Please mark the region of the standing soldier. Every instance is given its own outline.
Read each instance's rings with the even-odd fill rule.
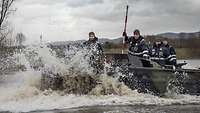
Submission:
[[[94,32],[89,32],[89,40],[83,43],[84,47],[86,47],[86,48],[88,51],[90,55],[89,58],[90,56],[90,61],[89,61],[91,66],[94,68],[95,68],[96,72],[99,73],[102,69],[103,71],[103,65],[104,61],[103,56],[103,50],[101,45],[98,41],[98,38],[96,37]]]
[[[137,28],[133,33],[133,36],[128,37],[126,32],[123,32],[123,36],[125,37],[125,41],[128,45],[128,52],[129,60],[129,64],[133,64],[137,66],[141,66],[148,67],[150,66],[150,62],[146,60],[141,60],[142,59],[147,59],[149,57],[148,52],[148,47],[145,42],[144,37],[143,38],[140,34],[140,32]],[[142,66],[141,63],[137,62],[139,63],[136,63],[136,60],[133,62],[131,62],[135,59],[140,60],[142,61]]]
[[[98,38],[96,37],[94,32],[89,32],[89,40],[83,43],[84,46],[88,48],[87,49],[92,51],[94,54],[98,55],[102,55],[103,54],[103,50],[101,45],[98,41]]]

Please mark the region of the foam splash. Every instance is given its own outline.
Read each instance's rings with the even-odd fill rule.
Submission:
[[[2,106],[4,104],[4,102],[11,101],[16,101],[29,97],[33,96],[39,93],[40,81],[41,76],[40,72],[37,72],[28,71],[24,72],[19,72],[15,74],[9,75],[1,75],[3,79],[4,78],[0,84],[0,92],[1,90],[0,96],[0,100]]]
[[[42,92],[36,95],[27,97],[22,99],[10,101],[7,101],[3,103],[1,103],[0,110],[3,111],[7,111],[7,110],[15,112],[26,112],[30,111],[60,109],[65,109],[69,108],[86,106],[105,105],[155,105],[163,105],[184,104],[198,104],[200,101],[200,97],[196,96],[184,95],[179,95],[173,98],[163,98],[157,97],[147,94],[140,94],[136,92],[138,91],[131,91],[133,92],[122,96],[116,95],[101,95],[97,96],[93,95],[64,95],[64,96],[58,92],[53,92],[49,91],[48,93]]]

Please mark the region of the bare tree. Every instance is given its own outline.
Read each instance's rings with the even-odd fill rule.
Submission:
[[[20,46],[21,46],[24,44],[22,43],[26,41],[26,38],[24,34],[22,33],[17,33],[16,38],[16,43]]]
[[[9,25],[6,24],[6,20],[11,12],[15,11],[10,9],[12,8],[11,7],[12,5],[15,1],[16,0],[0,0],[0,45],[2,41],[7,37],[10,32],[7,27]]]

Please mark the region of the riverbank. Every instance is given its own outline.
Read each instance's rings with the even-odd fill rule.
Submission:
[[[175,48],[177,54],[177,58],[180,59],[200,59],[200,48]],[[19,53],[20,49],[25,48],[23,47],[1,47],[0,50],[0,58],[3,54],[3,56],[8,55],[12,55],[13,53],[18,51]],[[127,54],[127,48],[103,48],[105,54],[111,54],[115,53],[119,54],[120,53]],[[56,49],[52,48],[52,49],[57,51],[58,56],[63,56],[64,54],[63,50],[65,49],[63,48],[59,48],[59,47]],[[60,50],[62,51],[59,51]]]
[[[177,58],[180,59],[200,59],[200,48],[175,48],[177,54]],[[125,54],[127,54],[127,49],[125,48],[126,49],[118,48],[112,48],[110,49],[104,49],[104,52],[109,54],[112,53],[120,53],[121,54],[123,50],[124,55]]]

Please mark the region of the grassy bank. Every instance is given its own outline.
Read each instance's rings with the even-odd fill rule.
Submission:
[[[177,53],[177,58],[180,59],[200,59],[200,48],[177,48],[175,49]],[[105,53],[122,53],[122,49],[118,48],[114,48],[110,49],[104,49]],[[124,53],[127,53],[127,49],[124,49]]]
[[[200,48],[175,48],[175,49],[177,53],[177,58],[180,59],[200,59]],[[9,56],[13,54],[15,52],[19,51],[19,49],[25,48],[23,47],[19,48],[15,47],[5,47],[7,48],[3,47],[5,48],[0,48],[0,57],[5,56],[3,57],[8,56]],[[127,49],[125,47],[124,49],[120,48],[114,48],[108,49],[104,48],[104,52],[107,53],[120,53],[121,55],[122,51],[122,49],[124,54],[127,53]],[[62,50],[57,53],[62,54]]]
[[[200,59],[200,48],[176,48],[177,56],[178,59]]]

